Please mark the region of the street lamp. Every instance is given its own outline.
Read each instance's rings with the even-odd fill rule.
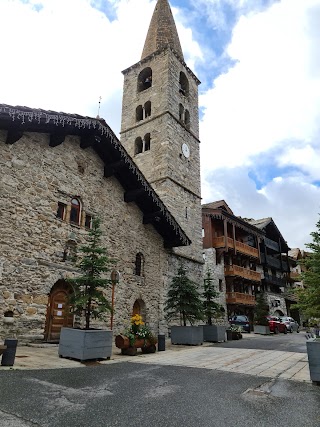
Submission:
[[[119,283],[120,278],[120,274],[119,271],[115,270],[112,270],[111,273],[112,291],[111,308],[112,308],[110,325],[110,329],[113,330],[113,326],[114,306],[114,298],[115,286],[118,282]]]

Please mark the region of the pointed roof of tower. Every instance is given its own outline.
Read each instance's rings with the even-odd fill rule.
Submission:
[[[184,58],[178,34],[177,30],[170,6],[168,0],[158,0],[150,24],[141,59],[143,59],[160,49],[169,45],[184,61]]]

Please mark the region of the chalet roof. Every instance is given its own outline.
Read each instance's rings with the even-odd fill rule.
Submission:
[[[288,253],[289,256],[294,259],[297,260],[300,258],[301,258],[301,252],[299,248],[292,248]]]
[[[228,222],[240,228],[250,234],[262,236],[264,235],[264,231],[257,227],[249,223],[240,217],[235,216],[232,211],[228,205],[224,200],[219,200],[221,201],[217,201],[202,205],[202,215],[206,216],[210,216],[212,218],[224,220],[224,218]]]
[[[62,143],[67,135],[77,135],[80,139],[80,147],[84,149],[92,147],[104,163],[104,174],[106,178],[113,176],[117,179],[124,189],[124,201],[129,202],[134,201],[144,215],[143,224],[151,223],[157,231],[163,238],[166,247],[185,246],[191,244],[190,240],[143,175],[111,129],[104,120],[91,118],[78,115],[25,107],[0,104],[0,129],[7,130],[6,144],[14,144],[22,137],[24,132],[33,132],[49,134],[49,146],[53,148]]]
[[[168,0],[158,0],[152,17],[142,54],[141,59],[145,58],[162,48],[169,46],[177,53],[179,57],[183,60],[184,58],[178,34],[177,30],[170,6]]]
[[[273,220],[271,216],[266,218],[259,219],[257,220],[253,219],[243,218],[244,220],[258,228],[262,230],[266,233],[266,237],[272,239],[270,240],[278,241],[280,238],[282,252],[283,251],[287,252],[286,251],[290,250],[290,249],[287,244],[281,233]]]
[[[233,211],[231,209],[225,201],[226,200],[218,200],[220,201],[216,201],[205,204],[202,204],[202,208],[217,209],[223,209],[229,213],[233,215]]]

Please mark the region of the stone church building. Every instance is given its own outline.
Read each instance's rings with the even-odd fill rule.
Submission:
[[[163,309],[168,285],[181,262],[187,270],[189,277],[201,284],[203,272],[199,145],[198,90],[199,81],[185,63],[175,23],[167,0],[158,0],[150,25],[140,61],[123,71],[124,80],[121,137],[120,142],[104,120],[18,106],[0,105],[0,212],[1,224],[0,247],[0,339],[16,336],[20,341],[58,341],[61,327],[74,325],[74,318],[69,313],[67,298],[71,288],[66,279],[77,274],[77,270],[69,258],[86,240],[94,216],[101,217],[104,243],[110,257],[116,260],[115,268],[120,272],[120,280],[115,290],[114,332],[118,333],[127,327],[132,313],[141,313],[155,333],[166,332],[167,328]]]

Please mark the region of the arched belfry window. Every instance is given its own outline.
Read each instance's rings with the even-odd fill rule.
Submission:
[[[189,82],[186,76],[183,72],[180,72],[179,83],[179,92],[183,95],[187,97],[188,95],[189,97]]]
[[[139,154],[143,152],[143,142],[141,137],[137,137],[139,138],[136,138],[135,143],[135,155]]]
[[[136,120],[137,122],[143,120],[143,109],[142,105],[139,105],[136,109]]]
[[[71,201],[70,220],[71,223],[78,225],[80,225],[81,209],[81,204],[78,198],[73,198]]]
[[[179,119],[182,123],[184,120],[184,108],[182,104],[180,102],[179,107]]]
[[[150,133],[149,133],[144,136],[144,151],[149,151],[151,147],[151,140]]]
[[[151,102],[149,101],[147,101],[144,105],[145,118],[150,117],[151,115]]]
[[[138,92],[141,92],[151,87],[152,85],[152,69],[149,67],[147,67],[140,72],[138,78],[138,84],[137,88]]]
[[[138,253],[136,254],[135,267],[135,275],[139,276],[143,276],[144,274],[144,257],[142,253]]]
[[[184,122],[187,129],[190,129],[190,114],[188,110],[185,110],[185,113]]]

